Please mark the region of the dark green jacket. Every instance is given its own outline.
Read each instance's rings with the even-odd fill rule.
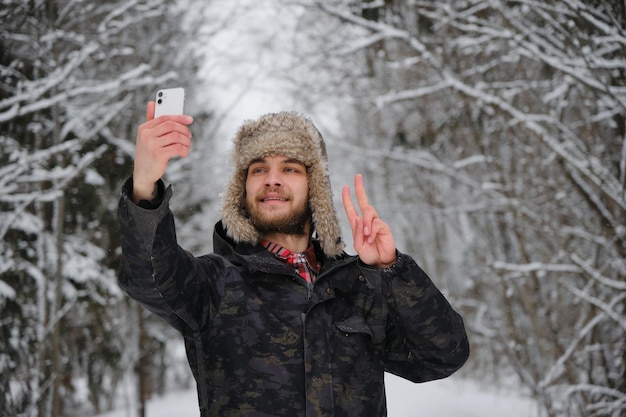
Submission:
[[[149,209],[136,206],[128,197],[132,184],[126,183],[119,206],[119,217],[123,252],[119,281],[128,294],[181,332],[185,341],[189,362],[197,383],[202,416],[287,416],[291,417],[350,416],[386,416],[384,375],[386,371],[416,382],[445,378],[459,369],[468,357],[469,349],[463,321],[428,277],[409,256],[399,253],[396,264],[382,271],[366,267],[357,257],[344,255],[337,259],[326,259],[317,251],[323,266],[318,278],[311,286],[261,246],[234,243],[227,238],[220,222],[215,226],[214,253],[196,258],[177,245],[173,216],[168,205],[172,192],[168,189],[159,207]]]

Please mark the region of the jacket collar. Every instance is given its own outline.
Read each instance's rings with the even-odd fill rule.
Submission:
[[[245,242],[236,242],[227,235],[223,222],[219,221],[215,226],[213,236],[213,249],[214,253],[223,257],[236,266],[243,267],[250,270],[260,270],[265,272],[284,273],[285,265],[277,259],[266,249],[260,244],[255,245]],[[312,240],[314,245],[318,261],[322,264],[322,268],[320,272],[320,276],[326,272],[352,264],[357,269],[357,257],[348,255],[344,252],[339,256],[331,258],[326,257],[321,249],[318,240]],[[347,275],[359,275],[355,272]],[[344,287],[344,285],[338,285],[337,287]],[[348,277],[348,281],[353,281]]]

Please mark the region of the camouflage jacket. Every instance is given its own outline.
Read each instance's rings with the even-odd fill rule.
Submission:
[[[196,258],[177,245],[173,216],[168,205],[172,192],[168,189],[160,206],[153,209],[141,208],[128,199],[128,183],[119,204],[122,252],[119,282],[128,294],[183,333],[190,366],[196,380],[202,416],[288,416],[292,417],[349,416],[386,416],[384,375],[386,371],[416,382],[444,378],[459,369],[468,358],[469,348],[463,321],[428,277],[409,256],[399,253],[396,265],[381,271],[366,267],[357,257],[345,255],[335,259],[326,259],[320,254],[322,269],[314,284],[308,284],[297,274],[259,245],[235,244],[226,237],[221,223],[217,223],[214,234],[214,253]]]

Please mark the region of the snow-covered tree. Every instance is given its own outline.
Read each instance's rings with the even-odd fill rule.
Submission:
[[[188,38],[192,33],[180,2],[157,0],[139,2],[127,0],[66,2],[50,1],[3,1],[0,13],[0,181],[3,191],[0,201],[0,364],[0,408],[5,416],[62,416],[71,408],[110,408],[117,384],[137,360],[136,332],[135,306],[129,307],[116,283],[118,248],[115,214],[121,181],[130,174],[136,125],[143,119],[145,104],[157,88],[174,84],[189,88],[197,69]],[[162,350],[157,342],[149,357],[156,363]]]
[[[435,279],[440,281],[464,311],[475,348],[469,370],[491,376],[503,369],[513,369],[550,416],[622,416],[626,399],[626,192],[626,9],[623,2],[590,1],[423,1],[379,0],[356,2],[340,1],[298,2],[309,9],[298,27],[321,42],[301,55],[300,68],[314,68],[299,88],[313,104],[342,94],[351,107],[341,107],[342,141],[334,145],[372,174],[371,195],[378,196],[381,214],[390,220],[402,247],[418,254]]]

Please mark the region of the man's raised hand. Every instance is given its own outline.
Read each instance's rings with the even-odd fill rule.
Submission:
[[[147,104],[146,121],[138,127],[133,174],[133,199],[136,203],[141,200],[150,200],[154,198],[156,191],[155,184],[164,175],[169,159],[178,156],[184,158],[188,156],[191,143],[191,132],[188,126],[193,122],[193,118],[187,115],[167,116],[154,117],[155,103],[152,101]]]
[[[343,205],[351,227],[354,241],[354,248],[362,262],[378,268],[385,268],[391,266],[396,260],[396,252],[395,243],[389,226],[380,219],[376,210],[369,204],[363,183],[363,179],[361,174],[357,174],[354,181],[355,191],[357,202],[361,213],[360,217],[353,203],[349,186],[344,186],[342,192]]]

